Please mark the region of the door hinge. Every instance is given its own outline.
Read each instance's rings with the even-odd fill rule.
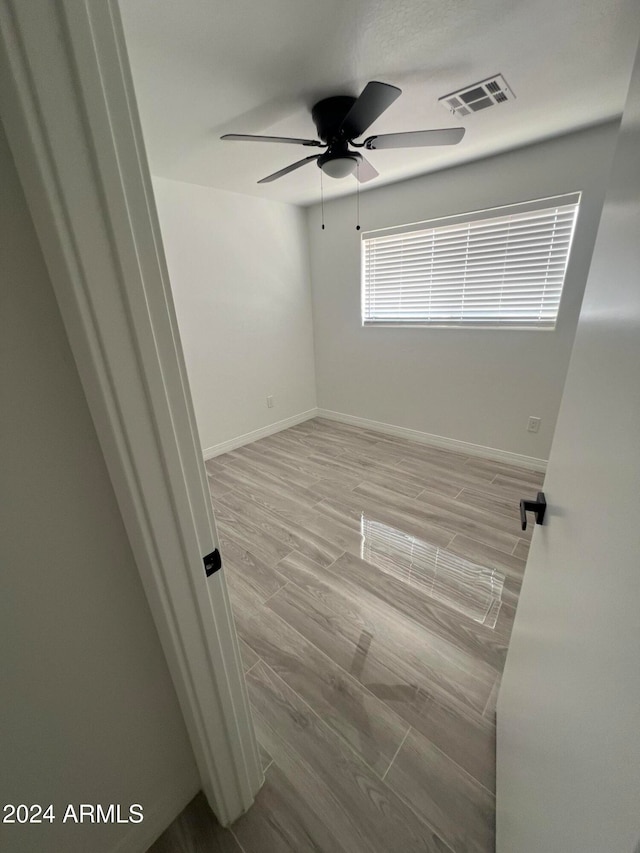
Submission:
[[[217,548],[209,554],[203,557],[204,568],[206,577],[209,577],[220,569],[222,566],[221,556]]]

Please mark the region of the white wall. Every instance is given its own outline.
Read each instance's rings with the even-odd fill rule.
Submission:
[[[1,506],[0,682],[2,686],[0,803],[55,804],[56,820],[54,824],[0,826],[0,847],[12,853],[75,853],[141,850],[167,825],[199,787],[198,773],[173,687],[136,568],[17,175],[0,126],[0,226],[3,248],[0,258],[0,392],[2,409],[0,450]],[[130,803],[142,803],[146,820],[137,826],[61,823],[67,803],[123,804],[126,814]]]
[[[362,328],[360,316],[360,239],[355,229],[356,203],[353,196],[325,204],[326,231],[321,231],[318,205],[308,211],[318,403],[321,408],[537,458],[548,458],[617,132],[615,123],[361,194],[361,229],[369,230],[582,189],[582,203],[556,331]],[[543,418],[539,434],[525,431],[529,415]],[[374,160],[380,171],[384,171],[384,151]]]
[[[154,178],[155,194],[202,447],[206,452],[220,444],[315,408],[316,404],[312,319],[305,212],[293,206],[161,178]],[[274,396],[274,409],[266,408],[266,395]]]

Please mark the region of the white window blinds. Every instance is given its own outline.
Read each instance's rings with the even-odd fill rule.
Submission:
[[[362,234],[362,325],[402,325],[495,326],[553,328],[556,322],[581,193],[544,199],[417,224]]]

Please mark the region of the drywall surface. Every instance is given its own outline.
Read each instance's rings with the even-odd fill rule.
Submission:
[[[583,196],[557,327],[554,331],[440,329],[362,328],[360,310],[360,240],[356,225],[356,201],[354,196],[325,204],[325,228],[322,232],[319,205],[308,210],[318,407],[541,459],[548,457],[617,134],[616,122],[564,137],[366,193],[360,197],[361,225],[365,231],[580,190]],[[528,416],[542,418],[538,435],[526,431]]]
[[[0,827],[0,847],[12,853],[75,853],[141,850],[169,823],[199,786],[197,769],[166,663],[136,568],[18,178],[0,126],[0,230],[3,246],[0,256],[0,391],[3,411],[0,430],[1,512],[0,681],[2,685],[0,803],[54,805],[55,821],[29,825],[5,824]],[[142,824],[63,822],[66,806],[82,804],[121,805],[121,819],[128,818],[130,804],[142,804],[144,817]]]
[[[168,266],[202,447],[205,451],[222,443],[310,410],[316,406],[315,380],[307,236],[304,212],[293,206],[161,178],[153,180]],[[266,396],[273,396],[274,408],[267,408]]]

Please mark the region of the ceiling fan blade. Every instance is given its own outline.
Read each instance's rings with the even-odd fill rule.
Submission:
[[[356,170],[356,177],[360,183],[364,183],[373,179],[379,175],[378,171],[373,166],[367,159],[362,156],[359,160],[359,164]]]
[[[320,141],[307,139],[269,136],[260,135],[236,134],[226,134],[220,137],[222,140],[239,141],[260,142],[296,144],[313,147],[326,147]]]
[[[410,147],[421,147],[458,144],[465,134],[465,128],[451,128],[387,134],[369,137],[365,142],[364,147],[369,150],[392,149]]]
[[[343,120],[340,129],[347,139],[353,139],[362,135],[368,128],[401,94],[402,90],[392,85],[371,80],[366,86]]]
[[[271,182],[291,172],[312,161],[317,161],[320,155],[314,155],[296,162],[256,182],[260,184]]]

